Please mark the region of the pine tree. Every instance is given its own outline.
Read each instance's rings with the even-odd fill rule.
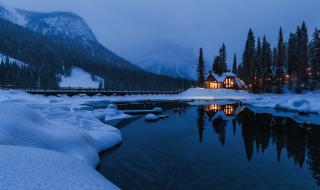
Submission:
[[[234,55],[233,63],[232,72],[236,75],[238,75],[237,62],[237,57],[235,53]]]
[[[248,84],[252,84],[254,80],[254,75],[255,67],[254,62],[255,64],[255,40],[254,35],[252,30],[250,29],[248,33],[248,34],[242,60],[242,68],[245,73],[243,71],[240,77]]]
[[[262,60],[261,62],[262,54],[262,47],[260,38],[258,38],[257,47],[255,57],[255,63],[254,78],[255,90],[256,92],[260,92],[262,87]]]
[[[272,92],[272,52],[270,43],[267,40],[265,36],[263,38],[261,54],[261,58],[262,76],[262,81],[263,91],[266,92]]]
[[[199,57],[197,70],[198,72],[198,84],[200,87],[204,87],[205,77],[205,64],[203,56],[203,50],[204,49],[200,48]]]
[[[224,43],[223,44],[219,51],[219,69],[218,74],[221,74],[228,71],[227,65],[226,60],[227,62],[227,56],[226,47]]]
[[[220,69],[219,66],[220,68],[220,57],[218,56],[217,55],[214,59],[214,61],[212,65],[212,71],[215,73],[219,73]]]
[[[228,71],[227,63],[226,62],[227,56],[225,44],[223,44],[221,48],[219,50],[219,55],[214,58],[214,61],[212,67],[212,71],[217,74],[220,75],[223,73]]]
[[[293,33],[290,33],[288,42],[287,55],[288,58],[287,59],[288,75],[290,76],[289,81],[289,89],[292,89],[293,84],[296,79],[297,71],[297,56],[298,52],[297,47],[298,46],[297,39],[297,35]]]
[[[311,90],[315,90],[317,86],[319,81],[320,65],[320,31],[316,28],[314,33],[313,35],[313,39],[311,43],[311,48],[310,53],[311,61],[310,59],[312,70],[312,75]]]
[[[285,50],[286,52],[285,45],[283,35],[282,28],[280,28],[279,33],[278,43],[277,52],[276,70],[276,93],[283,93],[284,78],[284,74],[285,56]]]
[[[308,67],[308,37],[306,24],[303,22],[302,26],[297,28],[298,52],[298,56],[297,71],[297,75],[296,92],[301,93],[303,89],[302,87],[307,88],[309,84],[308,79],[309,81],[309,77],[307,75],[306,71]]]

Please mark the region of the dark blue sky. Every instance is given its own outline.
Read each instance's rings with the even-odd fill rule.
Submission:
[[[290,31],[295,31],[297,25],[305,20],[311,32],[316,27],[320,27],[320,0],[44,0],[1,0],[5,3],[11,6],[36,11],[55,11],[55,10],[75,12],[84,18],[92,28],[99,40],[108,47],[124,57],[131,58],[139,54],[142,49],[159,40],[173,41],[187,47],[193,48],[196,51],[200,46],[205,48],[206,57],[211,60],[221,44],[225,41],[229,55],[236,53],[241,55],[247,32],[250,27],[254,30],[255,34],[262,36],[264,33],[270,41],[275,44],[279,27],[282,26],[286,37]],[[231,55],[228,60],[231,61]]]

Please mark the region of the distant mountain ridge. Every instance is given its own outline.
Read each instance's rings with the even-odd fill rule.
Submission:
[[[158,74],[184,78],[192,80],[196,80],[196,67],[197,59],[194,54],[193,49],[184,47],[180,45],[173,42],[167,41],[161,41],[163,42],[153,43],[156,45],[152,46],[148,52],[143,55],[138,55],[133,63],[140,67],[144,69]]]

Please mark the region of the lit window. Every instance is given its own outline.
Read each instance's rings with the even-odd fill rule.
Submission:
[[[227,78],[224,83],[225,83],[226,88],[233,88],[235,83],[234,84],[234,80],[230,78]]]
[[[231,105],[226,105],[224,109],[224,113],[227,115],[233,115],[235,110],[234,111],[234,107]]]
[[[218,89],[219,88],[219,84],[216,82],[209,82],[209,88],[212,89]]]

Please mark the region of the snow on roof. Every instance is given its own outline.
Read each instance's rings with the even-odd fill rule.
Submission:
[[[245,86],[245,82],[240,79],[241,78],[239,78],[237,76],[235,80],[238,86],[241,87]]]

